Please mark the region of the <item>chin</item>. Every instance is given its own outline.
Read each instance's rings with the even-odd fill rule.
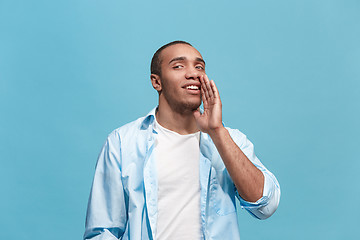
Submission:
[[[190,102],[186,104],[185,109],[192,111],[193,111],[197,110],[200,106],[201,105],[201,101],[197,102]]]
[[[201,104],[201,99],[192,99],[192,101],[175,101],[169,104],[172,109],[177,112],[182,113],[190,113],[198,109]]]

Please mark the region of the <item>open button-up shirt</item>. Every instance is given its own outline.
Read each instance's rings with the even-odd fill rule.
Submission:
[[[89,199],[84,239],[101,240],[113,240],[117,239],[130,240],[140,240],[155,239],[157,226],[157,176],[154,155],[154,144],[157,133],[153,128],[156,107],[150,113],[113,131],[108,137],[99,156],[96,166],[95,174]],[[274,213],[279,203],[280,195],[280,187],[274,175],[268,171],[255,155],[253,144],[239,130],[227,128],[234,141],[249,159],[264,175],[264,184],[263,195],[257,202],[247,202],[241,198],[216,148],[209,135],[201,132],[200,137],[200,202],[202,234],[202,239],[240,239],[238,227],[236,205],[236,197],[240,202],[241,207],[246,209],[253,216],[260,219],[266,219]]]

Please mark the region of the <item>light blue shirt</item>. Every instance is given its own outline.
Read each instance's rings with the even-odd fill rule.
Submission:
[[[113,131],[108,137],[99,156],[96,166],[95,174],[89,199],[84,239],[101,240],[113,240],[117,239],[130,240],[140,240],[155,239],[157,226],[157,176],[154,155],[154,143],[157,133],[153,128],[155,113],[155,107],[150,113]],[[280,195],[280,187],[274,175],[268,171],[255,155],[253,144],[238,130],[227,128],[232,138],[252,163],[264,174],[265,180],[262,198],[255,202],[247,202],[240,197],[230,176],[216,148],[209,135],[201,132],[200,137],[200,202],[202,234],[202,239],[240,239],[235,200],[235,196],[239,199],[241,207],[245,209],[255,217],[261,219],[266,219],[274,213],[279,203]]]

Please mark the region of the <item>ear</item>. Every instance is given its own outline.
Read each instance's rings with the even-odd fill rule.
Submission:
[[[161,79],[160,81],[160,76],[156,74],[151,74],[150,79],[151,77],[151,81],[153,88],[159,92],[162,90]]]

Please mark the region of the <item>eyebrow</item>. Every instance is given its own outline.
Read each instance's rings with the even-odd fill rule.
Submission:
[[[186,60],[186,57],[182,57],[184,56],[180,57],[176,57],[169,61],[169,64],[175,61],[181,61]],[[195,60],[199,62],[202,62],[205,66],[205,61],[201,58],[197,57]]]

